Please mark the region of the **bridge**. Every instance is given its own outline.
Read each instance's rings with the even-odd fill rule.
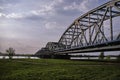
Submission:
[[[36,55],[50,55],[48,54],[55,55],[64,55],[72,53],[78,53],[93,52],[110,51],[120,51],[120,31],[115,31],[115,27],[116,28],[120,29],[120,27],[116,22],[114,26],[114,23],[116,18],[119,18],[117,21],[117,23],[119,19],[120,21],[120,0],[112,0],[94,9],[93,9],[86,13],[74,20],[74,21],[65,31],[58,42],[48,42],[46,46],[36,53]]]

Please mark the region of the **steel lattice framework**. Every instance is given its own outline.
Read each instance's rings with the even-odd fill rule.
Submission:
[[[63,54],[76,53],[91,52],[108,51],[120,51],[120,31],[117,31],[117,35],[115,30],[114,32],[114,29],[117,25],[117,29],[120,30],[120,25],[118,25],[120,18],[120,0],[112,0],[90,11],[85,14],[84,14],[75,20],[66,30],[63,34],[58,42],[48,42],[46,46],[40,50],[41,52],[41,53],[45,53],[44,56],[46,53],[50,55],[51,53],[55,54],[59,54],[60,56],[61,52]],[[115,22],[115,17],[119,19],[116,21]],[[112,23],[117,22],[115,25]],[[38,53],[39,55],[39,50]],[[40,54],[42,55],[44,54]],[[107,30],[108,29],[110,30]]]
[[[116,35],[114,35],[113,27],[114,29],[113,22],[113,18],[116,17],[120,16],[120,0],[113,0],[111,1],[110,1],[90,11],[76,19],[67,29],[63,34],[60,39],[58,43],[61,44],[65,45],[65,49],[69,49],[76,46],[78,47],[79,45],[79,47],[91,45],[99,43],[103,43],[116,40],[120,40],[120,33],[119,33]],[[106,32],[105,28],[107,26],[103,24],[107,21],[108,21],[109,27],[109,32],[106,33],[105,30]]]

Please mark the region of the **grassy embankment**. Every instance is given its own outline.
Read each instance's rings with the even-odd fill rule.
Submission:
[[[83,61],[76,61],[66,60],[42,59],[36,59],[38,60],[30,59],[25,59],[21,60],[0,60],[0,80],[120,80],[120,67],[119,63],[115,64],[116,63],[97,62]]]

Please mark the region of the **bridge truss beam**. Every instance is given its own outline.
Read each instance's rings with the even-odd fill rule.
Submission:
[[[113,23],[113,18],[116,17],[120,16],[120,0],[113,0],[111,1],[110,1],[90,11],[78,18],[73,22],[63,34],[60,39],[58,43],[62,44],[66,46],[65,49],[67,49],[78,46],[80,47],[94,45],[94,44],[98,44],[108,42],[115,40],[119,40],[120,38],[118,38],[120,34],[119,32],[117,35],[114,35],[113,28],[114,28]],[[109,21],[109,32],[108,31],[106,35],[106,31],[105,33],[106,26],[104,25],[106,21]],[[109,37],[108,35],[109,34]]]

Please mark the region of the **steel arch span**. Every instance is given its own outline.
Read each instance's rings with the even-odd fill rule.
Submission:
[[[63,34],[60,39],[58,43],[60,44],[64,44],[66,49],[71,49],[77,47],[91,46],[93,45],[107,43],[111,42],[118,41],[117,43],[119,43],[120,39],[120,32],[117,33],[119,34],[113,34],[116,33],[112,30],[114,29],[113,22],[113,18],[115,17],[119,17],[120,15],[120,0],[113,0],[111,1],[110,1],[90,11],[84,14],[75,20],[67,29]],[[106,25],[103,24],[107,21],[108,22],[109,20],[109,26],[108,26],[106,27],[110,27],[109,28],[109,32],[105,32],[106,26]]]
[[[120,0],[114,0],[110,1],[84,14],[75,20],[66,30],[63,34],[60,39],[56,44],[53,42],[52,41],[52,45],[47,45],[47,48],[52,48],[51,50],[57,53],[69,53],[86,52],[103,51],[107,51],[120,50],[120,30],[116,35],[116,31],[114,31],[114,27],[113,22],[115,22],[113,18],[118,17],[120,16]],[[120,25],[118,28],[120,29]]]

